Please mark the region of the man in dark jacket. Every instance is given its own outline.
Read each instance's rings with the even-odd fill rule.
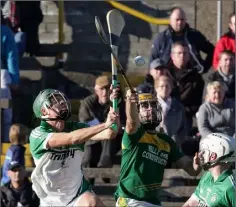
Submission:
[[[88,123],[91,127],[92,126],[96,125],[105,121],[108,112],[111,105],[109,95],[111,80],[108,76],[101,76],[96,79],[95,84],[95,93],[85,98],[81,103],[79,110],[78,117],[79,121]],[[85,149],[85,153],[83,161],[83,167],[111,167],[113,163],[113,159],[116,153],[120,150],[121,144],[122,130],[120,130],[116,139],[112,140],[96,141],[91,141],[86,142]],[[126,119],[125,114],[124,103],[121,99],[121,103],[119,105],[120,110],[120,114],[121,126],[124,125]],[[89,181],[93,184],[94,178]]]
[[[174,42],[179,41],[184,41],[188,46],[190,54],[190,60],[196,70],[200,73],[206,71],[211,67],[214,49],[214,45],[210,43],[202,33],[190,27],[186,22],[185,12],[181,8],[177,7],[172,10],[170,17],[170,24],[166,30],[158,34],[154,39],[151,52],[150,62],[157,58],[164,60],[164,62],[169,63],[170,59],[171,50],[171,46]],[[203,60],[200,54],[201,51],[207,54],[205,61]]]
[[[182,42],[177,42],[172,45],[171,52],[171,58],[172,62],[170,68],[171,72],[174,77],[174,93],[177,98],[183,104],[185,108],[187,121],[189,126],[189,131],[192,126],[192,119],[195,115],[202,101],[202,97],[204,86],[204,82],[202,76],[195,70],[191,66],[189,60],[190,56],[188,46]]]
[[[37,196],[33,190],[32,189],[32,185],[28,179],[27,176],[26,172],[24,168],[21,164],[16,161],[12,161],[9,165],[8,170],[8,174],[11,180],[11,181],[7,183],[3,186],[1,186],[1,207],[14,207],[18,206],[29,207],[38,207],[39,205],[39,200]]]
[[[217,71],[214,72],[209,75],[207,82],[219,81],[224,83],[227,89],[226,93],[226,97],[235,99],[235,62],[234,55],[231,51],[227,50],[220,53],[220,57]]]

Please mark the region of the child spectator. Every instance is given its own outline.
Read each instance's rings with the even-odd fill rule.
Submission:
[[[25,166],[25,160],[24,158],[25,148],[23,145],[27,142],[27,138],[29,133],[29,131],[27,127],[21,124],[13,124],[10,129],[9,133],[9,137],[11,144],[6,154],[6,156],[3,167],[2,174],[1,185],[3,185],[8,182],[10,181],[10,180],[7,173],[9,163],[13,160],[18,162],[23,166]]]

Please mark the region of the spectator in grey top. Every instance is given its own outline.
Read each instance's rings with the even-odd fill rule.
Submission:
[[[198,129],[200,133],[201,137],[206,137],[208,134],[213,133],[222,133],[226,134],[230,136],[235,136],[235,102],[234,100],[225,98],[226,87],[225,86],[222,82],[215,81],[213,82],[208,83],[206,91],[206,96],[205,101],[206,102],[201,105],[197,114],[197,121]]]
[[[160,76],[155,83],[155,87],[157,95],[158,102],[160,103],[162,110],[162,121],[158,127],[155,129],[160,132],[165,133],[173,139],[178,145],[180,147],[183,141],[186,139],[187,133],[186,123],[185,110],[183,105],[173,97],[171,97],[171,93],[173,86],[172,80],[167,76]]]
[[[191,28],[186,22],[186,17],[185,13],[182,8],[177,7],[172,10],[170,17],[170,24],[166,30],[160,33],[155,37],[153,41],[151,53],[150,62],[157,58],[161,59],[166,63],[170,62],[171,46],[175,41],[184,41],[188,46],[190,53],[190,59],[196,70],[200,73],[207,70],[211,67],[212,63],[214,48],[213,44],[209,42],[203,34],[195,29]],[[204,61],[199,53],[203,51],[206,55],[206,59]]]

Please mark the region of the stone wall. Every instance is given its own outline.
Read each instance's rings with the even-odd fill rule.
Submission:
[[[94,16],[96,15],[100,17],[106,31],[107,29],[105,17],[107,12],[112,8],[108,3],[101,1],[64,1],[65,12],[64,35],[64,44],[68,44],[69,52],[64,54],[64,58],[66,62],[65,67],[66,71],[94,72],[101,71],[109,71],[110,65],[110,55],[97,35],[94,23]],[[211,42],[215,43],[216,39],[216,28],[217,22],[216,14],[217,2],[206,0],[159,1],[155,0],[146,0],[139,2],[140,1],[124,2],[133,8],[155,17],[168,18],[169,13],[171,8],[175,6],[181,6],[186,12],[187,18],[190,25],[200,30]],[[161,26],[150,24],[127,14],[123,13],[126,23],[124,31],[122,32],[119,50],[119,58],[125,68],[129,72],[146,73],[147,64],[142,67],[136,67],[133,63],[133,59],[138,55],[144,56],[147,63],[149,57],[152,40],[156,34],[164,30],[167,26]],[[44,16],[44,20],[40,27],[40,39],[41,43],[54,43],[58,42],[58,8],[57,4],[51,1],[42,1],[42,8]],[[228,14],[233,10],[233,1],[229,0],[223,0],[223,32],[227,29]]]

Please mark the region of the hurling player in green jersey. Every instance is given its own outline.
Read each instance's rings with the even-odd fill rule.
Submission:
[[[136,206],[143,207],[157,207],[161,205],[159,193],[163,179],[165,168],[174,164],[176,168],[182,168],[192,175],[197,175],[201,170],[197,156],[195,156],[193,161],[186,156],[184,156],[173,139],[164,134],[156,132],[156,128],[162,120],[162,115],[161,108],[155,96],[149,93],[142,93],[138,94],[132,93],[128,89],[126,96],[127,97],[126,104],[126,114],[127,118],[125,131],[122,140],[122,158],[120,178],[118,186],[115,194],[117,207],[123,207],[127,206],[132,207]]]
[[[71,111],[71,107],[68,98],[60,91],[52,89],[45,89],[39,93],[34,102],[33,109],[35,116],[41,120],[40,126],[31,131],[30,138],[30,149],[36,166],[32,173],[31,177],[33,188],[40,200],[40,206],[66,206],[70,207],[77,206],[103,206],[102,201],[92,192],[90,184],[84,177],[81,164],[84,153],[84,145],[87,140],[98,140],[111,139],[117,136],[117,131],[112,128],[112,124],[117,124],[117,128],[119,128],[119,115],[111,107],[107,117],[106,122],[90,127],[85,123],[66,120],[70,117]],[[119,88],[112,90],[111,98],[118,98],[119,92],[118,94]]]
[[[183,207],[236,207],[236,185],[235,176],[232,170],[232,165],[236,158],[236,139],[227,135],[219,133],[212,133],[201,139],[200,144],[199,150],[199,154],[200,162],[204,170],[206,170],[205,174],[202,176],[200,181],[194,193],[193,194],[184,205]]]

